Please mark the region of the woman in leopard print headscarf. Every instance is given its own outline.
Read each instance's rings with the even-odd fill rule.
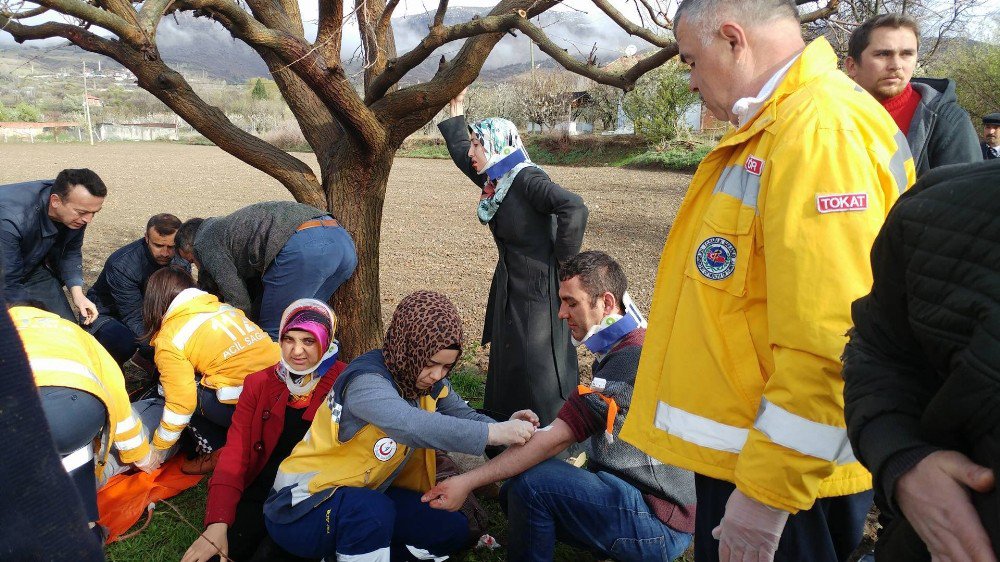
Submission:
[[[373,350],[353,360],[340,376],[310,426],[308,439],[301,441],[280,466],[264,510],[269,534],[283,549],[303,558],[366,557],[383,560],[404,545],[411,554],[420,551],[436,557],[451,555],[480,536],[471,536],[467,515],[438,510],[421,501],[421,495],[436,483],[436,449],[482,456],[486,445],[522,444],[531,438],[538,419],[532,412],[518,412],[513,419],[501,423],[472,409],[453,389],[446,377],[461,355],[462,322],[454,305],[443,294],[420,290],[404,298],[396,308],[386,335],[384,348]]]
[[[396,308],[385,338],[383,350],[385,362],[404,398],[414,400],[430,392],[430,387],[418,388],[418,378],[433,356],[444,349],[457,350],[460,356],[463,335],[461,321],[457,310],[450,300],[442,294],[430,291],[417,291],[403,299]]]

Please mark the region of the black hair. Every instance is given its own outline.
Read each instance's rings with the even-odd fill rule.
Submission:
[[[153,228],[160,236],[168,236],[178,231],[182,224],[179,218],[174,215],[167,213],[161,213],[151,217],[148,221],[146,227],[146,232]]]
[[[592,298],[592,304],[606,292],[612,293],[618,304],[620,314],[624,312],[623,296],[627,288],[627,279],[623,270],[619,263],[606,253],[595,250],[589,250],[576,255],[560,265],[559,271],[560,281],[565,281],[579,275],[581,284],[585,290]]]
[[[914,19],[906,15],[898,14],[882,14],[869,19],[854,30],[849,39],[847,55],[860,65],[863,51],[870,45],[872,31],[881,28],[890,28],[895,29],[906,28],[912,31],[916,37],[919,46],[920,35],[918,25]]]
[[[57,195],[62,199],[66,197],[72,186],[79,185],[83,186],[92,196],[104,198],[107,194],[107,189],[104,183],[96,173],[89,169],[84,168],[82,169],[64,169],[59,173],[54,182],[51,193]]]
[[[175,239],[175,247],[180,251],[187,253],[194,253],[194,243],[196,235],[198,231],[205,219],[201,218],[192,218],[183,223],[178,230]]]

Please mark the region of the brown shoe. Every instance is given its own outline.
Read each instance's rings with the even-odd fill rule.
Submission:
[[[184,460],[181,466],[181,471],[186,474],[193,475],[202,475],[212,473],[217,464],[221,449],[212,453],[199,455],[192,458],[188,458]]]

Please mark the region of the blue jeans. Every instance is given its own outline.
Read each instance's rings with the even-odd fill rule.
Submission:
[[[260,305],[259,326],[277,341],[281,316],[287,306],[299,298],[314,298],[327,303],[333,294],[353,273],[357,265],[357,257],[354,243],[349,233],[343,227],[318,226],[295,232],[279,252],[262,277],[263,291]]]
[[[390,554],[392,560],[413,560],[410,549],[421,549],[434,556],[450,555],[462,549],[468,541],[468,521],[463,514],[432,509],[420,501],[421,493],[390,486],[384,493],[365,488],[341,487],[328,499],[298,519],[284,524],[276,523],[265,516],[265,522],[272,539],[285,550],[299,557],[335,559],[339,555],[356,555],[360,561],[363,555]]]
[[[676,531],[663,524],[651,511],[639,490],[616,476],[606,472],[595,473],[575,467],[561,460],[550,459],[509,480],[501,489],[501,500],[509,521],[508,539],[508,561],[552,561],[557,539],[619,561],[672,560],[680,556],[691,542],[692,535]]]

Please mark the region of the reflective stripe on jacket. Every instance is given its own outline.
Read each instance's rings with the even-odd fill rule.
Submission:
[[[868,292],[872,282],[868,258],[870,248],[891,205],[914,180],[913,164],[905,138],[879,103],[837,70],[835,53],[823,38],[810,43],[758,114],[742,127],[727,134],[700,165],[671,230],[661,258],[632,408],[620,436],[661,461],[735,483],[742,492],[761,502],[793,513],[811,507],[815,498],[851,494],[871,488],[871,477],[854,458],[845,430],[840,357],[850,325],[850,303]]]
[[[132,463],[143,458],[148,452],[148,442],[143,438],[142,423],[132,411],[122,372],[112,357],[93,337],[78,326],[54,314],[30,307],[16,306],[10,309],[10,314],[23,343],[37,386],[57,386],[77,389],[93,395],[104,404],[108,415],[105,431],[107,437],[97,459],[97,474],[101,472],[107,458],[109,442],[113,442],[124,463]]]
[[[243,381],[249,375],[277,363],[280,358],[280,347],[238,309],[221,303],[214,295],[195,289],[187,289],[176,297],[165,314],[160,329],[153,337],[151,343],[155,349],[154,359],[158,370],[166,404],[160,424],[154,435],[153,443],[157,448],[166,449],[172,445],[189,422],[197,404],[196,374],[201,376],[201,385],[216,390],[222,403],[236,403]]]

